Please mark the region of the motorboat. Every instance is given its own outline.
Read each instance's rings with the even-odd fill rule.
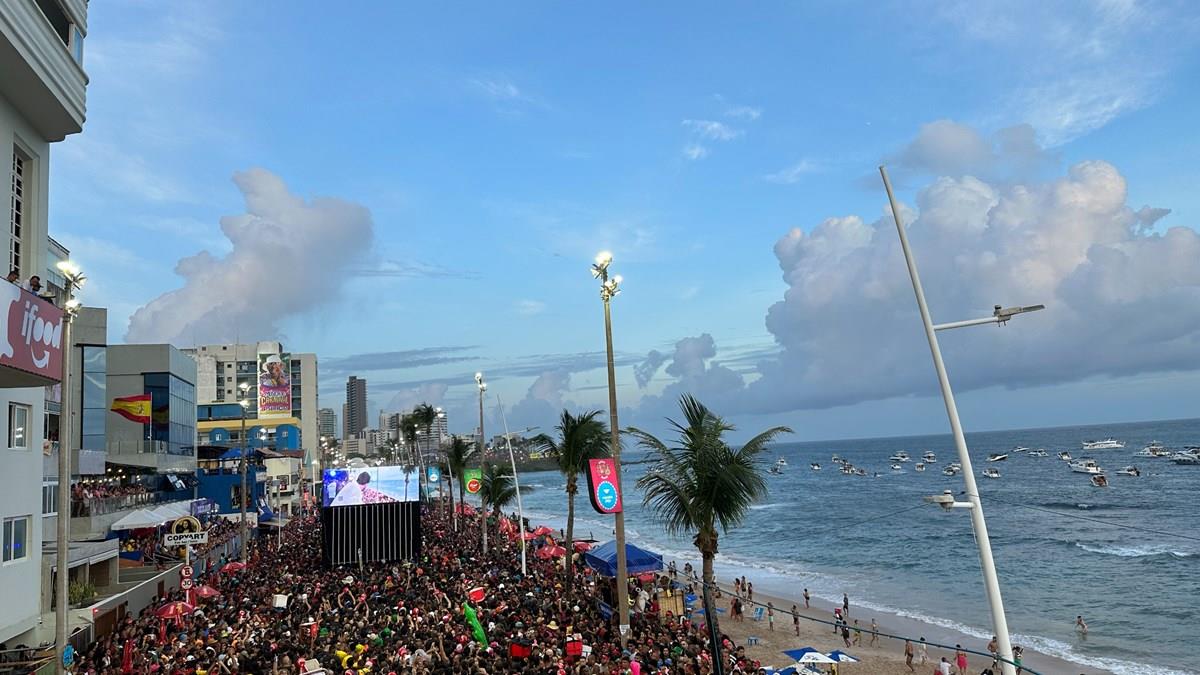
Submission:
[[[990,467],[983,469],[981,473],[983,477],[993,479],[997,479],[1001,478],[1001,474],[999,470],[995,468]]]
[[[988,455],[987,462],[995,462],[1007,460],[1009,454],[1003,453],[993,453]]]
[[[909,462],[910,458],[908,454],[904,451],[896,451],[889,459],[890,461],[897,462]]]
[[[813,471],[820,471],[821,467],[819,463],[810,463],[810,469]]]
[[[902,470],[902,465],[898,463],[892,463],[891,466],[892,471],[898,472]]]
[[[926,468],[925,462],[918,462],[914,467],[915,471],[920,472],[924,472]]]
[[[847,463],[843,463],[841,467],[840,472],[845,475],[853,475],[855,470],[853,466]]]
[[[1047,452],[1043,449],[1039,449],[1041,448],[1029,451],[1028,456],[1033,457],[1047,457]]]
[[[1061,451],[1063,452],[1058,453],[1058,459],[1065,461],[1071,461],[1072,457],[1069,452],[1065,451]]]
[[[854,468],[853,471],[854,475],[863,477],[868,476],[868,472],[862,468]]]
[[[1013,448],[1012,453],[1021,453],[1026,452],[1030,450],[1030,448],[1023,446],[1018,446]]]
[[[1103,470],[1099,466],[1095,460],[1088,458],[1082,458],[1071,463],[1070,467],[1073,472],[1095,475],[1102,474]]]
[[[777,465],[772,466],[768,469],[768,473],[775,475],[783,475],[783,470]]]
[[[775,466],[782,468],[788,466],[786,459],[782,457],[779,457],[776,462]]]
[[[1193,466],[1200,465],[1200,448],[1190,447],[1171,456],[1170,460],[1177,465],[1189,465]]]
[[[1091,475],[1090,480],[1091,484],[1096,487],[1109,487],[1108,481],[1105,475],[1101,474]]]
[[[931,451],[927,451],[922,455],[922,459],[925,464],[932,464],[937,463],[937,459],[935,454]]]
[[[1163,458],[1172,456],[1172,451],[1165,447],[1158,441],[1152,441],[1134,456],[1152,458]]]
[[[960,471],[951,467],[947,466],[942,471],[943,475],[948,476],[956,476]]]
[[[1120,449],[1125,448],[1125,443],[1110,437],[1106,439],[1098,441],[1082,441],[1082,447],[1085,450]]]
[[[1127,466],[1120,469],[1116,472],[1117,474],[1135,477],[1139,477],[1141,473],[1139,469],[1135,466]]]

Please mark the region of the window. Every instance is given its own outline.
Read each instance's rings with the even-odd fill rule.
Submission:
[[[9,563],[27,558],[28,554],[27,548],[30,516],[22,516],[13,518],[6,518],[3,522],[3,548],[2,563]]]
[[[9,408],[9,449],[29,449],[29,431],[28,427],[30,415],[30,408],[25,405],[10,403]]]
[[[57,514],[57,509],[58,497],[57,492],[58,486],[57,482],[43,482],[42,487],[42,516],[51,516]]]
[[[27,158],[14,145],[11,181],[10,226],[8,241],[8,252],[9,258],[8,270],[16,270],[22,274],[22,233],[26,210],[25,205],[26,199],[25,188],[27,177]]]

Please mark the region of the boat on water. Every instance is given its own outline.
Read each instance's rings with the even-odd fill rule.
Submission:
[[[1171,456],[1170,460],[1177,465],[1188,465],[1195,466],[1200,465],[1200,448],[1190,447]]]
[[[937,463],[937,459],[935,454],[931,451],[927,451],[922,455],[922,459],[925,464],[932,464]]]
[[[1001,474],[999,470],[993,467],[989,467],[982,470],[981,475],[986,478],[995,479],[1001,478]]]
[[[777,465],[772,466],[768,469],[768,473],[775,475],[783,475],[783,470]]]
[[[815,463],[815,462],[810,464],[810,469],[813,471],[820,471],[822,466],[818,463]]]
[[[1030,448],[1023,446],[1015,446],[1012,451],[1014,453],[1021,453],[1026,452],[1030,450]]]
[[[889,459],[890,461],[897,462],[909,462],[910,458],[908,454],[904,451],[896,451]]]
[[[1093,486],[1098,487],[1108,487],[1108,481],[1105,475],[1101,474],[1095,474],[1090,477],[1090,481]]]
[[[836,453],[832,455],[831,462],[838,464],[843,464],[845,461]]]
[[[854,467],[848,463],[844,463],[841,467],[840,472],[845,475],[853,475],[855,471]]]
[[[1003,453],[993,453],[988,456],[987,462],[995,462],[1007,460],[1009,454]]]
[[[1082,447],[1085,450],[1118,449],[1125,448],[1125,443],[1110,437],[1106,439],[1098,441],[1082,441]]]
[[[954,476],[958,474],[960,470],[948,466],[942,469],[943,475],[948,476]]]
[[[925,471],[926,467],[925,463],[923,462],[918,462],[914,467],[915,471],[920,472],[921,472]]]
[[[1124,475],[1128,476],[1139,477],[1141,473],[1139,469],[1135,466],[1130,465],[1119,469],[1116,473],[1120,475]]]
[[[782,468],[788,466],[786,459],[782,457],[779,457],[776,462],[775,466]]]
[[[1095,460],[1088,458],[1082,458],[1071,463],[1070,467],[1073,472],[1095,475],[1103,474],[1103,470],[1099,466]]]
[[[1152,441],[1134,456],[1152,458],[1166,458],[1172,456],[1173,452],[1158,441]]]
[[[859,476],[864,476],[862,477],[868,476],[868,472],[864,469],[860,468],[854,468],[853,471],[854,475]]]
[[[901,464],[897,463],[893,463],[890,467],[892,471],[898,472],[902,470],[903,468]]]
[[[1039,449],[1041,448],[1029,451],[1028,456],[1033,457],[1047,457],[1047,452],[1043,449]]]
[[[1063,452],[1058,453],[1058,459],[1065,461],[1071,461],[1072,457],[1069,452],[1065,451],[1061,451]]]

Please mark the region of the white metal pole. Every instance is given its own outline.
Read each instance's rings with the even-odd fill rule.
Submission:
[[[520,534],[521,566],[522,576],[527,576],[526,559],[526,547],[523,512],[521,498],[519,482],[511,440],[502,404],[498,396],[498,405],[502,418],[505,434],[506,442],[512,468],[517,501],[519,530]],[[570,561],[570,556],[571,552],[567,551],[567,560]]]
[[[72,298],[73,284],[70,278],[65,282],[64,323],[62,350],[62,368],[60,394],[60,421],[57,498],[56,603],[55,625],[56,639],[56,668],[58,673],[67,673],[62,661],[68,639],[69,625],[69,552],[71,505],[70,481],[71,477],[70,449],[72,445],[71,404],[72,389],[70,365],[70,357],[73,351],[72,336],[73,312],[67,305]],[[32,427],[31,420],[26,423],[27,428]]]
[[[997,575],[982,506],[969,454],[949,380],[921,284],[916,264],[911,252],[905,228],[901,222],[899,211],[885,166],[880,166],[879,170],[887,193],[935,367],[963,474],[967,495],[973,506],[969,509],[983,573],[986,594],[989,602],[1002,668],[1003,675],[1015,675],[1015,669],[1012,663],[1012,648]]]

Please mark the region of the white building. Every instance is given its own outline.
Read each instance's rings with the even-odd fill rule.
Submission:
[[[0,207],[4,212],[6,271],[16,270],[23,281],[32,275],[45,276],[50,262],[48,231],[48,201],[50,144],[83,130],[87,77],[81,66],[87,14],[86,0],[5,0],[0,3],[0,166],[6,175],[0,182]],[[45,387],[61,378],[61,311],[17,288],[0,281],[0,340],[8,341],[0,359],[0,464],[5,471],[6,488],[0,491],[0,532],[3,552],[0,567],[0,642],[8,641],[34,628],[40,612],[41,566],[43,536],[43,512],[55,512],[54,483],[43,484],[43,451],[50,448],[44,429]],[[39,322],[42,333],[51,329],[50,345],[32,340]]]

